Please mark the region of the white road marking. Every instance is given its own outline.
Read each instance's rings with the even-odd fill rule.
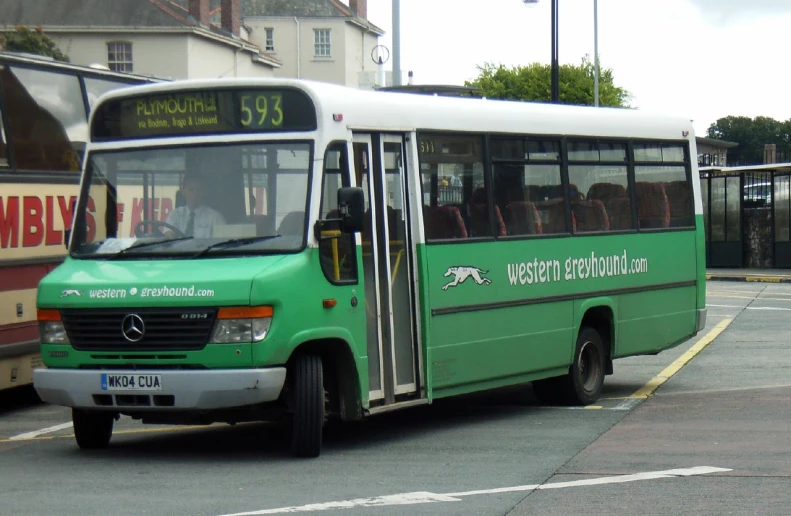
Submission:
[[[624,400],[612,409],[615,410],[629,411],[631,410],[644,401],[644,398],[630,398]]]
[[[9,438],[9,440],[28,440],[33,439],[40,435],[57,431],[67,429],[72,427],[72,423],[69,422],[38,430],[17,435]]]
[[[719,290],[707,292],[707,296],[716,297],[722,297],[723,294],[726,295],[732,294],[733,295],[756,294],[754,297],[765,295],[785,297],[791,297],[791,294],[781,293],[782,292],[767,291],[764,288],[758,291],[744,290]]]
[[[717,305],[709,304],[708,307],[725,308],[741,309],[752,310],[757,310],[780,311],[791,311],[791,308],[775,307],[759,307],[730,305]],[[757,300],[760,301],[760,299]]]
[[[456,502],[467,496],[565,488],[631,482],[637,481],[703,475],[731,471],[731,469],[715,467],[702,466],[696,467],[604,477],[573,481],[548,484],[539,484],[441,494],[426,492],[413,492],[369,498],[361,498],[344,501],[321,503],[223,515],[224,516],[255,516],[269,514],[277,514],[322,511],[336,509],[346,509],[368,507],[377,507],[395,505],[408,505],[443,502]]]
[[[706,295],[710,298],[723,299],[747,299],[759,301],[778,301],[787,302],[791,301],[791,299],[786,298],[770,297],[765,297],[762,293],[755,296],[726,295]]]

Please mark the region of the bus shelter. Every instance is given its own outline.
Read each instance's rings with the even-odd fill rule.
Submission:
[[[699,169],[700,175],[706,242],[707,267],[750,268],[791,268],[791,163],[735,167],[703,167]]]

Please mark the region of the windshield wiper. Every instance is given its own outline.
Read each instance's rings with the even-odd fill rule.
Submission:
[[[241,246],[277,238],[278,238],[282,235],[270,235],[266,236],[238,238],[222,241],[211,245],[193,255],[193,258],[197,258],[203,256],[214,249],[233,247]]]
[[[122,255],[128,251],[148,247],[169,243],[185,240],[195,239],[191,236],[181,237],[168,239],[137,243],[118,252],[110,256],[111,258],[116,257]]]

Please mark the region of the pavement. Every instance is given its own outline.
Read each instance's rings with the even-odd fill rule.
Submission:
[[[708,268],[706,274],[707,281],[728,281],[747,282],[770,283],[791,283],[791,269],[743,269],[721,268]]]
[[[789,352],[787,312],[791,312],[791,285],[714,282],[707,283],[708,326],[695,339],[654,356],[627,357],[616,362],[613,375],[606,378],[600,402],[587,408],[538,405],[529,386],[438,400],[432,405],[381,414],[361,422],[328,425],[322,456],[307,461],[290,457],[287,426],[265,424],[215,425],[207,427],[144,426],[126,417],[118,421],[112,442],[106,451],[77,450],[66,408],[34,403],[8,408],[0,401],[0,513],[4,516],[106,516],[110,514],[197,516],[324,513],[328,516],[486,516],[490,515],[713,516],[737,515],[788,516],[791,512],[791,356]]]

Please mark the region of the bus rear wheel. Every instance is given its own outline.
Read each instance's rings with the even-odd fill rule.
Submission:
[[[73,428],[77,444],[82,449],[102,449],[107,447],[111,439],[113,430],[114,420],[113,414],[105,412],[91,412],[73,408],[72,413]]]
[[[576,345],[574,359],[567,375],[561,378],[562,398],[568,405],[588,405],[597,401],[601,393],[605,375],[605,351],[601,337],[595,329],[588,327],[582,327],[579,333]]]
[[[297,457],[318,457],[321,450],[323,428],[325,417],[325,396],[323,380],[323,366],[321,357],[316,355],[302,355],[297,358],[293,365],[292,401],[293,406],[292,451]]]

